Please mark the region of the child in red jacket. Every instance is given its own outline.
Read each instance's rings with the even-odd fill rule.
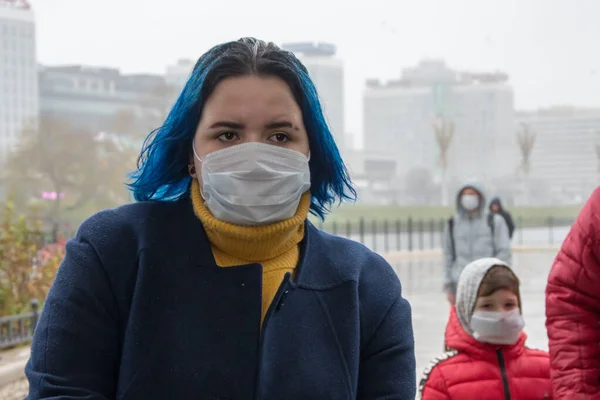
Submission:
[[[463,270],[458,284],[456,305],[452,310],[446,333],[446,345],[450,350],[434,360],[424,373],[418,389],[422,400],[527,400],[552,399],[549,358],[546,352],[525,348],[526,334],[522,331],[524,323],[521,313],[521,303],[518,278],[508,265],[496,258],[485,258],[474,261]]]

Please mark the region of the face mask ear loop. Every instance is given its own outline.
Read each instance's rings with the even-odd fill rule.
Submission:
[[[192,140],[192,148],[194,156],[198,161],[202,163],[203,161],[203,159],[199,157],[196,151],[195,146],[195,142],[196,141]]]

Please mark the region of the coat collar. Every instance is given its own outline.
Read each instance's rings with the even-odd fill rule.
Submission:
[[[290,283],[308,289],[322,289],[336,286],[345,281],[357,279],[352,272],[352,268],[340,261],[349,255],[339,254],[338,245],[340,250],[349,251],[348,243],[353,243],[341,238],[334,237],[317,229],[310,221],[306,219],[304,237],[300,243],[300,255],[294,281]],[[178,234],[174,235],[181,240],[177,245],[182,253],[181,257],[186,257],[188,262],[201,267],[218,268],[212,253],[211,245],[201,221],[195,216],[191,200],[187,196],[177,201],[178,212],[169,225],[178,230]],[[355,244],[351,247],[359,246],[362,250],[361,245]]]

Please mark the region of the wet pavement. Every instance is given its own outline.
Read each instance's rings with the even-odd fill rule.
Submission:
[[[4,386],[0,390],[0,400],[23,400],[28,394],[28,384],[25,379],[21,379]]]
[[[449,311],[449,306],[441,290],[443,282],[443,267],[440,259],[435,256],[428,259],[397,261],[392,264],[402,281],[404,296],[411,302],[413,314],[413,325],[415,336],[417,366],[419,374],[429,363],[431,359],[441,354],[443,350],[443,335]],[[545,325],[545,302],[544,293],[548,274],[557,251],[540,251],[538,252],[522,252],[513,254],[513,267],[521,281],[521,294],[523,305],[523,313],[526,323],[525,329],[528,334],[527,347],[547,350],[547,339]]]
[[[30,354],[30,349],[27,347],[20,347],[5,351],[0,353],[0,400],[23,400],[28,393],[28,383],[23,377],[23,371],[27,360]]]

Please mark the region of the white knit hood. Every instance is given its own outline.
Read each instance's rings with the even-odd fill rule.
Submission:
[[[487,273],[492,267],[500,265],[510,268],[508,264],[496,258],[482,258],[472,262],[465,267],[460,276],[457,289],[456,306],[456,310],[458,318],[464,330],[471,335],[473,335],[473,331],[471,327],[471,319],[473,314],[477,299],[478,292],[482,281]]]

